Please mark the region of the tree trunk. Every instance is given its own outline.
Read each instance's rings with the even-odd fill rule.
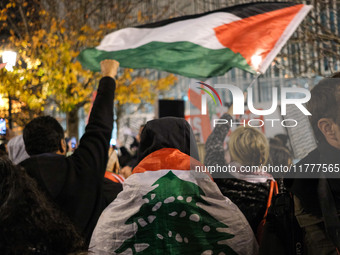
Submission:
[[[67,135],[68,137],[72,137],[74,136],[77,140],[77,141],[79,140],[78,133],[78,126],[79,122],[78,111],[79,110],[78,107],[74,109],[66,114],[67,124]]]

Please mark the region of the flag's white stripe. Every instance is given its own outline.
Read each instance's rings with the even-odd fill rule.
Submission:
[[[235,21],[240,20],[241,18],[230,13],[220,12],[207,15],[198,18],[175,22],[161,27],[153,28],[125,28],[109,34],[104,37],[99,46],[95,47],[99,50],[110,51],[116,51],[136,48],[151,42],[154,41],[172,43],[170,42],[184,41],[191,42],[210,49],[221,49],[225,48],[218,40],[215,35],[214,28]]]
[[[310,5],[304,5],[300,10],[295,16],[285,30],[273,48],[263,61],[261,63],[258,70],[262,73],[264,73],[275,57],[281,49],[285,44],[286,42],[295,31],[300,24],[308,13],[312,8],[312,6]]]

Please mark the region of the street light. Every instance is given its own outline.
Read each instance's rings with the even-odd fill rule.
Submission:
[[[12,51],[4,51],[2,55],[2,57],[3,63],[7,63],[5,67],[8,71],[13,71],[13,66],[15,66],[16,62],[17,53]]]
[[[2,57],[3,63],[7,63],[5,67],[7,71],[13,71],[13,66],[15,66],[16,62],[17,53],[12,51],[4,51],[2,55]],[[9,128],[12,129],[12,103],[10,94],[8,92],[8,114],[9,114],[8,118],[9,124]]]

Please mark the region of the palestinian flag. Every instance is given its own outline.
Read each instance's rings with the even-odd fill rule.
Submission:
[[[106,59],[115,59],[120,62],[120,66],[131,68],[152,68],[166,71],[194,78],[205,78],[222,75],[230,69],[236,67],[251,72],[264,72],[286,42],[296,29],[312,7],[307,5],[290,3],[270,3],[253,3],[235,6],[197,15],[185,16],[136,27],[125,28],[106,35],[99,46],[82,51],[78,58],[85,68],[95,71],[100,71],[100,61]]]
[[[208,174],[189,169],[194,165],[199,166],[199,162],[176,149],[170,148],[165,148],[152,153],[143,159],[134,170],[132,175],[124,182],[123,190],[117,197],[103,212],[93,233],[90,245],[93,254],[130,254],[147,255],[152,254],[156,255],[201,254],[222,254],[226,255],[245,254],[257,254],[258,247],[253,233],[246,219],[237,206],[221,194],[220,190]]]

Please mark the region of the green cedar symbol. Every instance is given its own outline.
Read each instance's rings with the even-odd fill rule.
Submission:
[[[224,229],[229,227],[218,221],[207,212],[196,205],[199,203],[209,205],[201,196],[205,194],[199,186],[191,182],[180,180],[171,170],[167,174],[157,180],[152,186],[157,186],[153,190],[146,194],[143,198],[146,202],[141,207],[139,211],[128,219],[124,224],[131,224],[136,223],[138,227],[136,234],[132,237],[126,240],[115,252],[119,254],[124,252],[130,248],[133,254],[143,255],[185,254],[215,254],[217,255],[238,254],[225,244],[220,244],[219,241],[227,240],[235,236],[225,232],[216,231],[221,228]]]

